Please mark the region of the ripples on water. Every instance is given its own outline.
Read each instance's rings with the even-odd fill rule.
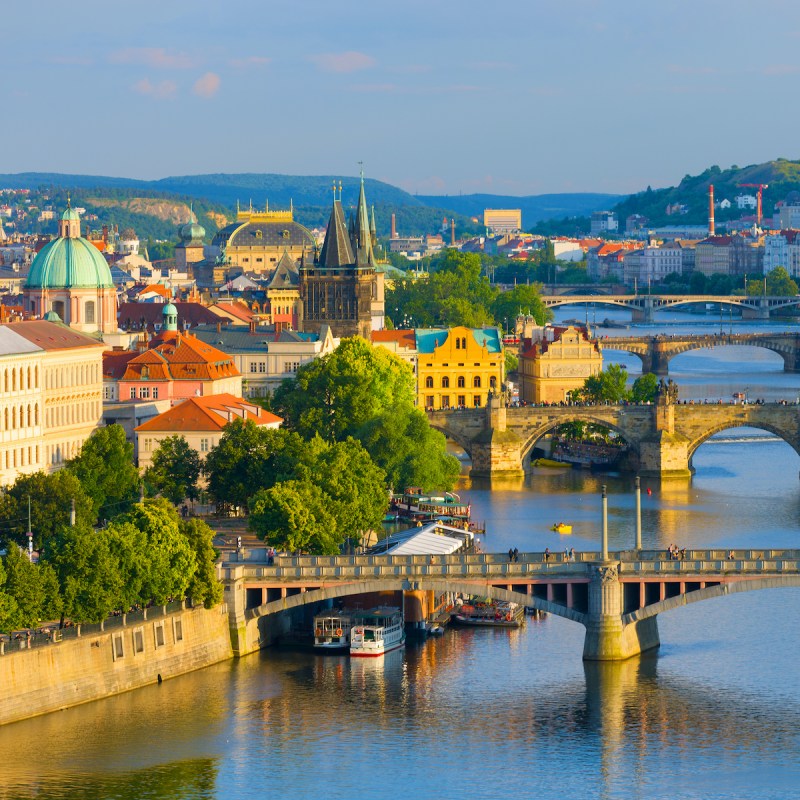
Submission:
[[[558,618],[530,621],[519,631],[458,630],[374,662],[273,650],[101,702],[0,729],[3,770],[0,798],[190,799],[275,797],[341,800],[529,798],[794,798],[800,796],[800,692],[797,666],[800,589],[777,589],[736,595],[686,606],[658,618],[662,644],[658,654],[611,665],[582,664],[583,628]],[[644,546],[800,547],[800,459],[785,443],[744,428],[701,446],[695,456],[692,482],[643,482]],[[631,547],[636,527],[630,477],[541,471],[522,481],[488,488],[463,480],[462,492],[471,500],[476,517],[490,524],[484,547],[489,550],[598,549],[601,483],[608,485],[611,548]],[[760,374],[764,392],[796,390],[799,378],[759,367],[732,376],[729,360],[713,361],[692,375],[690,386],[717,385],[721,373],[738,391],[743,375]],[[559,519],[573,523],[575,535],[561,538],[547,529]],[[689,375],[693,353],[674,365]]]

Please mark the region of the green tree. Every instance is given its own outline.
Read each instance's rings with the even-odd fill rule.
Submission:
[[[500,293],[492,303],[492,312],[497,322],[508,320],[510,330],[514,330],[514,324],[519,313],[533,316],[538,325],[544,325],[552,316],[551,311],[545,307],[541,299],[540,286],[536,285],[519,285],[508,291]]]
[[[766,274],[766,280],[762,279],[752,280],[747,282],[747,294],[750,296],[761,296],[766,291],[767,296],[782,297],[790,297],[798,294],[798,285],[790,276],[784,267],[777,267]]]
[[[8,632],[18,627],[19,611],[16,601],[10,593],[5,589],[6,581],[6,574],[2,559],[0,559],[0,631]]]
[[[198,495],[198,482],[201,471],[200,455],[191,447],[183,436],[177,435],[164,438],[152,455],[151,464],[144,473],[144,480],[158,492],[176,505],[186,499],[195,500]]]
[[[129,512],[114,521],[121,524],[129,522],[146,534],[149,559],[149,569],[143,577],[141,596],[161,605],[171,599],[184,597],[197,569],[196,557],[187,539],[180,531],[180,519],[174,507],[165,499],[155,499],[135,504]]]
[[[265,490],[259,490],[252,499],[249,526],[264,542],[280,549],[326,555],[338,554],[344,538],[337,529],[335,519],[327,507],[327,497],[318,486],[309,481],[285,481]]]
[[[180,531],[186,539],[194,553],[197,566],[188,586],[187,593],[194,603],[201,603],[207,608],[211,608],[220,603],[223,596],[223,586],[216,576],[215,563],[220,553],[213,547],[213,540],[215,533],[204,521],[194,518],[180,521]]]
[[[126,610],[137,604],[145,604],[151,599],[145,591],[153,568],[147,533],[131,521],[117,518],[104,529],[98,532],[98,536],[102,536],[106,538],[110,553],[114,560],[117,569],[122,579],[118,595],[119,610]]]
[[[275,394],[274,403],[284,418],[285,425],[307,439],[317,434],[329,442],[343,440],[383,409],[412,406],[414,399],[414,377],[411,368],[384,348],[374,347],[359,337],[343,339],[336,351],[299,368],[295,379],[283,382]]]
[[[16,627],[33,627],[45,620],[52,619],[59,616],[61,612],[61,602],[55,573],[49,565],[32,563],[25,552],[13,542],[9,542],[5,559],[6,577],[5,589],[16,601],[18,612]]]
[[[53,536],[60,527],[69,525],[71,504],[75,500],[76,521],[78,525],[91,526],[96,519],[92,501],[85,493],[77,477],[64,469],[51,474],[41,472],[19,476],[13,485],[8,488],[0,500],[0,524],[5,535],[22,547],[27,547],[28,501],[30,496],[31,526],[34,548],[38,550]]]
[[[620,403],[628,398],[627,383],[628,372],[617,364],[610,364],[607,368],[596,374],[587,378],[581,391],[582,396],[587,402],[598,403],[610,403],[615,404]]]
[[[504,349],[505,373],[506,376],[517,371],[519,367],[519,360],[517,355],[509,349]]]
[[[115,424],[97,429],[84,443],[79,455],[67,462],[65,469],[77,477],[85,491],[92,499],[95,520],[112,517],[127,510],[138,498],[140,479],[133,458],[133,445],[126,441],[125,432],[121,426]]]
[[[656,401],[658,390],[658,380],[655,374],[651,373],[644,373],[634,381],[631,392],[631,401],[638,403],[652,403]]]

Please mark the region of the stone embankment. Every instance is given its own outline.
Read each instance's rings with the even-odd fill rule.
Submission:
[[[107,697],[168,679],[232,658],[227,608],[224,604],[209,610],[176,604],[168,607],[155,608],[118,618],[113,618],[103,625],[68,630],[65,638],[30,647],[25,639],[5,643],[0,660],[0,723],[5,724]]]

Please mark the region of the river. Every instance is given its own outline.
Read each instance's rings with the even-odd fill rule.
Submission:
[[[800,590],[781,589],[734,595],[672,611],[658,618],[662,645],[657,653],[620,664],[591,665],[581,662],[583,627],[551,616],[515,631],[457,630],[370,663],[274,649],[118,697],[0,729],[3,764],[0,798],[221,798],[435,798],[459,800],[490,798],[788,798],[800,796],[800,687],[797,667]],[[691,482],[643,484],[643,537],[645,546],[800,547],[800,459],[786,443],[756,431],[737,429],[713,438],[696,452]],[[631,477],[539,470],[525,480],[488,488],[463,478],[461,492],[472,502],[475,518],[487,520],[486,550],[598,549],[601,482],[608,485],[611,548],[631,547],[635,532]],[[747,388],[750,397],[797,396],[799,376],[784,375],[777,355],[758,349],[720,348],[679,356],[670,366],[685,398],[717,397]],[[671,331],[703,328],[692,316],[669,314],[662,323]],[[547,529],[555,520],[573,523],[574,535],[560,537]],[[785,330],[783,324],[736,323],[736,330]],[[612,354],[635,373],[636,357]]]

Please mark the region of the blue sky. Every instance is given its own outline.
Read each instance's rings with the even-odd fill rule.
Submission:
[[[367,174],[415,192],[525,194],[578,191],[628,192],[671,184],[712,164],[741,166],[778,157],[799,158],[800,3],[781,0],[661,0],[539,0],[358,2],[354,0],[240,0],[236,3],[211,0],[138,0],[134,3],[46,0],[3,4],[0,172],[57,171],[148,178],[211,172],[262,172],[355,175],[362,160]]]

